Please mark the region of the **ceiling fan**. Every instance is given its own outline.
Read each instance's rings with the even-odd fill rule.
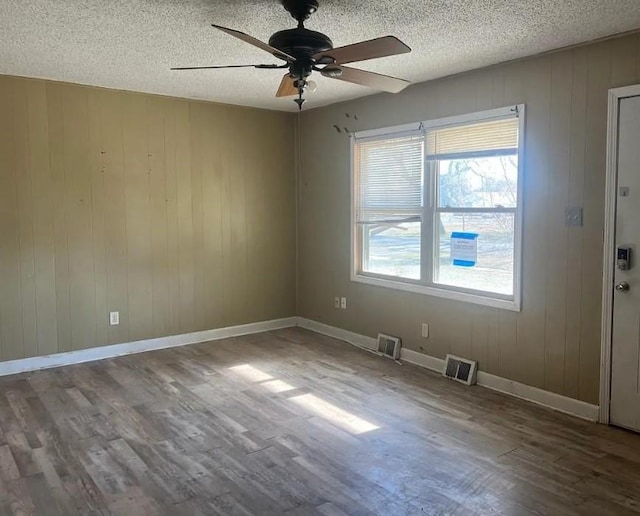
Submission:
[[[400,92],[409,85],[410,81],[345,66],[346,63],[361,61],[411,52],[410,48],[395,36],[386,36],[333,49],[333,44],[329,37],[321,33],[304,28],[304,23],[318,8],[318,0],[280,0],[284,7],[298,23],[297,28],[279,31],[272,35],[267,44],[249,35],[239,31],[213,24],[213,27],[268,52],[285,63],[281,64],[232,65],[224,66],[180,67],[171,70],[190,70],[231,68],[288,69],[281,82],[276,94],[277,97],[298,96],[295,100],[300,110],[305,102],[304,92],[314,85],[308,79],[314,70],[326,77],[360,85],[383,91],[394,93]]]

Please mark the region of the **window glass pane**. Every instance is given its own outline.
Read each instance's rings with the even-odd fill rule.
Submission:
[[[364,272],[400,277],[410,279],[420,279],[421,240],[421,222],[412,222],[394,225],[368,224],[363,226],[363,235],[362,264]]]
[[[513,295],[514,238],[514,213],[459,214],[447,213],[438,213],[436,220],[435,238],[436,246],[436,255],[434,277],[435,283],[500,294]],[[469,265],[474,261],[463,254],[459,247],[452,247],[452,233],[462,233],[462,238],[468,238],[477,245],[477,260],[475,265]],[[456,259],[462,265],[454,265]],[[469,243],[462,240],[463,244]]]
[[[436,167],[438,183],[438,207],[490,208],[501,207],[515,208],[517,204],[518,158],[516,154],[511,156],[502,156],[467,159],[442,160],[436,162]]]

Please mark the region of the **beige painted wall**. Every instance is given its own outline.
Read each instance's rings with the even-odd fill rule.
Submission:
[[[481,370],[592,403],[598,400],[601,291],[607,100],[607,89],[640,82],[640,36],[633,35],[415,86],[398,95],[379,95],[306,112],[302,115],[302,156],[299,193],[299,315],[373,337],[380,331],[403,337],[405,347],[443,358],[447,351],[478,360]],[[517,104],[527,104],[524,218],[523,308],[521,314],[350,282],[349,277],[349,137],[334,130],[334,124],[352,131],[382,127]],[[565,206],[584,206],[584,228],[566,228],[563,220]],[[333,309],[335,295],[348,296],[347,311]],[[430,323],[430,339],[421,339],[421,322]]]
[[[293,117],[287,114],[195,102],[42,81],[0,76],[0,357],[2,361],[295,315],[295,259],[294,144]],[[120,311],[120,326],[108,327],[108,311]]]

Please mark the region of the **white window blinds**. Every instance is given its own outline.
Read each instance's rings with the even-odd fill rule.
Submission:
[[[422,216],[424,145],[424,135],[421,131],[412,134],[381,139],[356,141],[354,152],[356,171],[356,223],[362,224],[389,223],[420,221]]]
[[[427,135],[427,154],[429,160],[443,160],[461,158],[466,155],[481,156],[492,156],[517,153],[518,145],[518,136],[519,122],[515,113],[513,117],[439,128],[428,130]]]

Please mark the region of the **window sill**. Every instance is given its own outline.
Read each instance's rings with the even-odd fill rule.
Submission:
[[[517,312],[521,312],[520,302],[517,300],[507,300],[493,297],[447,289],[415,284],[368,276],[351,273],[351,281],[371,285],[398,290],[431,296],[451,300],[475,304],[495,308]]]

